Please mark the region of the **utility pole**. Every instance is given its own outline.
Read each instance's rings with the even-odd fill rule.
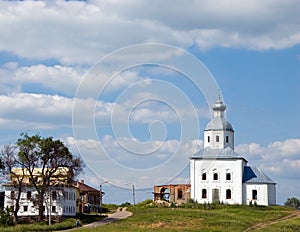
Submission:
[[[124,185],[128,185],[132,184],[132,195],[133,201],[133,205],[135,205],[135,187],[133,183],[128,183]]]
[[[99,204],[100,210],[100,214],[101,216],[102,208],[102,203],[103,195],[106,193],[102,192],[102,185],[109,182],[108,180],[103,182],[100,184],[100,195]]]
[[[133,205],[135,205],[135,188],[134,184],[132,184],[132,188],[133,200]]]

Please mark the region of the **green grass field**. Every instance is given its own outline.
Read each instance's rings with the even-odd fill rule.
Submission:
[[[276,232],[280,231],[285,232],[296,232],[300,231],[300,219],[298,218],[294,219],[291,219],[283,222],[279,222],[268,226],[267,227],[256,230],[254,231],[259,232]]]
[[[92,229],[85,229],[83,228],[77,231],[83,232],[90,231],[104,231],[108,232],[113,231],[242,231],[255,224],[281,218],[291,213],[289,209],[282,207],[259,207],[237,206],[220,206],[208,207],[208,209],[204,207],[194,208],[176,208],[154,207],[131,207],[129,210],[133,212],[133,216],[124,220],[115,222],[107,225]],[[292,223],[297,224],[292,228],[296,228],[299,230],[286,230],[289,231],[300,231],[299,223],[299,219]],[[264,230],[267,231],[281,231],[280,225],[271,225],[274,226],[278,226],[273,230]]]
[[[141,203],[134,207],[129,207],[127,210],[133,212],[133,216],[125,219],[92,229],[84,228],[74,230],[79,232],[100,231],[108,232],[115,231],[189,231],[242,231],[256,224],[276,220],[295,212],[288,208],[279,206],[269,207],[216,205],[205,205],[191,204],[184,207],[163,207],[151,206]],[[300,217],[299,217],[275,223],[259,229],[255,230],[265,232],[282,231],[293,232],[300,231]],[[34,231],[58,230],[63,228],[60,223],[50,228],[46,225],[20,225],[10,228],[0,228],[0,231],[6,232],[15,231]],[[69,225],[74,226],[75,222],[68,218]]]

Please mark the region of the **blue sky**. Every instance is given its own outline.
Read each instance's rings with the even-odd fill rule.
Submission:
[[[249,164],[262,168],[277,184],[277,201],[281,204],[290,196],[300,197],[300,148],[299,125],[300,111],[299,107],[300,93],[300,20],[297,0],[283,1],[191,1],[184,4],[180,1],[142,1],[128,0],[120,2],[112,1],[0,1],[0,127],[0,144],[14,143],[22,132],[36,133],[61,139],[68,145],[74,154],[81,155],[89,167],[81,178],[96,188],[105,180],[110,180],[103,188],[106,192],[105,201],[119,203],[132,200],[128,183],[134,183],[137,189],[137,201],[150,198],[153,184],[174,183],[189,183],[188,158],[202,147],[202,131],[211,116],[206,94],[216,95],[219,88],[227,106],[227,118],[235,129],[235,149],[247,159]],[[198,71],[204,92],[192,81]],[[195,56],[200,62],[197,68],[190,68]],[[160,49],[149,47],[149,43],[162,44]],[[182,69],[176,69],[176,61],[182,61]],[[134,50],[136,44],[143,44]]]

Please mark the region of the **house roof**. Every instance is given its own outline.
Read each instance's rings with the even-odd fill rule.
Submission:
[[[275,184],[265,173],[258,168],[257,167],[245,166],[244,168],[243,179],[243,183],[270,183]]]
[[[226,148],[218,149],[214,149],[207,147],[195,153],[190,159],[224,159],[242,159],[246,162],[248,161],[242,157],[236,152],[228,146]]]
[[[100,191],[83,183],[82,181],[77,181],[73,184],[81,191],[79,192],[95,192],[100,193]]]

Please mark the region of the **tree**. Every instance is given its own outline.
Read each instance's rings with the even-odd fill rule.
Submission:
[[[21,138],[17,142],[19,160],[23,163],[26,170],[29,174],[30,178],[30,182],[37,191],[37,201],[39,212],[39,220],[41,221],[43,218],[43,205],[44,199],[48,189],[55,183],[57,183],[57,174],[60,168],[64,168],[67,173],[66,177],[65,184],[70,183],[74,180],[74,177],[78,175],[83,169],[83,164],[82,160],[78,157],[74,157],[66,146],[59,140],[55,140],[51,137],[43,138],[36,134],[37,135],[30,136],[26,134],[21,134]],[[40,175],[41,178],[36,178],[36,169],[39,169]]]
[[[14,149],[9,150],[5,150],[1,153],[7,156],[1,156],[7,158],[6,164],[9,169],[11,177],[13,183],[19,181],[17,187],[19,187],[18,192],[20,194],[24,185],[24,176],[26,176],[26,186],[32,187],[36,190],[37,194],[35,201],[38,207],[39,213],[38,218],[40,222],[43,218],[43,213],[44,209],[43,205],[45,197],[49,189],[55,184],[61,185],[70,184],[79,173],[82,172],[84,166],[82,160],[78,157],[74,157],[66,146],[59,140],[55,140],[51,137],[44,138],[37,134],[30,136],[26,133],[22,133],[15,146]],[[63,180],[59,179],[62,169],[65,173]],[[13,172],[14,168],[18,168],[18,173]],[[21,176],[20,173],[20,168],[21,170]]]
[[[291,207],[297,209],[300,207],[300,201],[299,199],[295,197],[291,197],[290,199],[289,197],[285,203],[285,206]]]
[[[3,175],[9,175],[11,176],[11,180],[10,184],[11,186],[15,191],[9,196],[14,205],[12,212],[13,214],[13,219],[14,223],[18,223],[18,212],[20,208],[20,201],[21,193],[23,189],[25,186],[24,180],[25,176],[25,172],[24,163],[21,162],[18,158],[18,156],[16,150],[16,146],[14,146],[10,144],[6,145],[5,145],[0,155],[1,159],[1,165]],[[15,171],[14,167],[18,167],[19,172],[17,174]]]

